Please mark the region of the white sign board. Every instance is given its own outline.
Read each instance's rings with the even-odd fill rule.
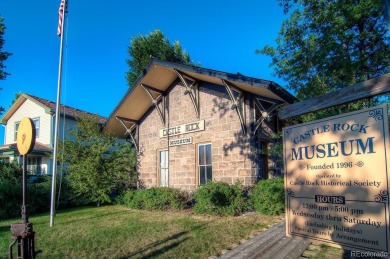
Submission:
[[[197,121],[180,125],[175,126],[159,130],[159,134],[160,138],[165,138],[165,137],[178,135],[190,133],[205,130],[205,121],[203,120],[199,120],[201,121]]]
[[[285,183],[286,191],[286,236],[297,236],[326,243],[330,245],[345,247],[351,250],[361,250],[388,253],[390,244],[389,213],[389,167],[387,162],[390,154],[389,144],[388,111],[387,105],[383,105],[372,108],[299,125],[288,127],[283,130],[284,136]]]
[[[176,146],[181,145],[192,144],[192,137],[186,137],[188,138],[183,138],[179,139],[169,140],[169,146]]]

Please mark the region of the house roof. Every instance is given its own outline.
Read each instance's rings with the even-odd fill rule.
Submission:
[[[52,149],[50,146],[43,144],[39,142],[35,142],[34,148],[33,148],[32,152],[45,152],[45,153],[49,152],[49,153],[53,151],[53,147]],[[3,151],[17,150],[17,143],[11,143],[13,144],[8,144],[0,146],[0,153]]]
[[[224,86],[223,80],[232,84],[235,88],[252,94],[287,103],[292,103],[298,100],[296,98],[276,83],[268,80],[259,79],[245,76],[241,74],[233,74],[205,68],[174,63],[153,59],[134,83],[125,94],[119,103],[109,117],[104,129],[105,131],[109,131],[114,137],[125,138],[126,130],[116,118],[125,118],[128,124],[135,123],[139,121],[151,107],[152,103],[149,95],[142,86],[147,86],[164,94],[168,89],[179,77],[177,71],[198,81],[209,82],[217,85]]]
[[[1,119],[1,123],[5,125],[10,118],[20,107],[26,100],[30,100],[44,108],[47,113],[54,114],[56,109],[56,102],[55,102],[38,97],[28,94],[22,93],[16,101],[12,104],[11,108],[7,110],[3,117]],[[86,115],[96,115],[88,112],[64,105],[60,105],[60,114],[74,119],[79,118]],[[107,118],[98,115],[100,124],[104,124],[106,122]]]

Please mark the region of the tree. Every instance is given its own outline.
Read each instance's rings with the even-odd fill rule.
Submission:
[[[133,86],[132,85],[148,64],[152,60],[150,59],[155,58],[161,60],[181,63],[186,64],[193,64],[190,58],[189,54],[183,51],[179,41],[175,41],[172,46],[168,38],[166,38],[160,30],[156,29],[155,31],[150,33],[146,35],[139,35],[131,39],[131,44],[128,48],[128,52],[131,58],[131,59],[126,60],[130,68],[126,74],[128,82],[129,87]]]
[[[4,32],[6,28],[6,27],[3,22],[3,17],[0,17],[0,80],[5,80],[5,79],[9,73],[5,72],[3,69],[7,67],[4,65],[4,61],[11,55],[11,53],[3,51],[2,51],[4,43],[5,42],[3,38]],[[1,115],[4,110],[4,107],[1,107],[0,105],[0,113]],[[1,91],[3,89],[1,88],[0,88]]]
[[[101,127],[98,116],[84,116],[79,119],[75,129],[70,130],[71,137],[65,140],[60,145],[59,149],[64,149],[64,157],[62,162],[65,166],[70,184],[83,203],[87,203],[94,202],[98,204],[101,203],[111,202],[110,195],[114,190],[121,190],[129,187],[135,177],[135,157],[133,149],[126,145],[122,145],[108,134],[101,131]]]
[[[289,13],[289,18],[283,22],[280,32],[276,41],[277,47],[267,45],[255,53],[269,55],[273,59],[270,66],[274,68],[274,74],[288,83],[287,87],[297,93],[297,97],[302,100],[332,91],[388,73],[390,69],[390,38],[387,29],[387,24],[383,16],[381,2],[380,0],[319,0],[279,0],[279,4],[284,8],[285,14]]]

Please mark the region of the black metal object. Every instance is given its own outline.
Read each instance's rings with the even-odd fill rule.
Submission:
[[[16,243],[17,245],[17,258],[19,259],[23,258],[30,259],[34,259],[35,257],[40,251],[35,251],[35,233],[33,229],[32,223],[28,223],[28,216],[26,207],[27,195],[27,188],[26,159],[26,155],[23,155],[23,159],[22,172],[23,175],[22,180],[22,188],[23,192],[22,197],[22,206],[21,211],[23,223],[17,223],[11,224],[11,236],[13,240],[9,247],[9,259],[13,259],[13,248]]]

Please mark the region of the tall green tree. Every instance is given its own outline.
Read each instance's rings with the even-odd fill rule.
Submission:
[[[65,140],[60,145],[59,149],[64,149],[64,157],[62,163],[64,163],[68,176],[69,181],[76,194],[81,202],[88,203],[93,202],[98,203],[107,203],[111,202],[110,195],[114,190],[120,191],[130,187],[136,178],[135,167],[136,165],[135,152],[128,144],[123,145],[118,142],[108,134],[101,131],[101,126],[99,123],[99,117],[95,116],[84,116],[78,120],[77,125],[75,129],[70,130],[71,137]]]
[[[383,15],[381,0],[278,0],[280,5],[289,16],[283,23],[280,31],[276,40],[276,47],[268,45],[256,51],[259,54],[264,54],[271,57],[272,61],[270,66],[274,68],[274,74],[288,83],[287,87],[297,93],[297,97],[302,100],[338,89],[388,73],[390,69],[390,40],[387,25]]]
[[[5,41],[4,41],[3,37],[6,27],[4,24],[3,19],[4,21],[3,17],[0,17],[0,80],[5,80],[5,79],[9,73],[5,72],[3,69],[7,67],[4,65],[4,61],[12,54],[8,52],[2,50]],[[2,114],[4,110],[4,109],[5,108],[0,106],[0,114]],[[0,89],[1,90],[2,90],[1,86]]]
[[[179,41],[175,41],[172,45],[168,38],[158,29],[146,35],[139,35],[131,39],[131,44],[128,48],[128,52],[131,58],[126,60],[129,66],[129,70],[126,74],[128,82],[129,87],[133,86],[132,85],[148,64],[152,60],[150,59],[155,58],[161,60],[181,63],[186,64],[193,64],[188,53],[185,52],[182,48]]]

